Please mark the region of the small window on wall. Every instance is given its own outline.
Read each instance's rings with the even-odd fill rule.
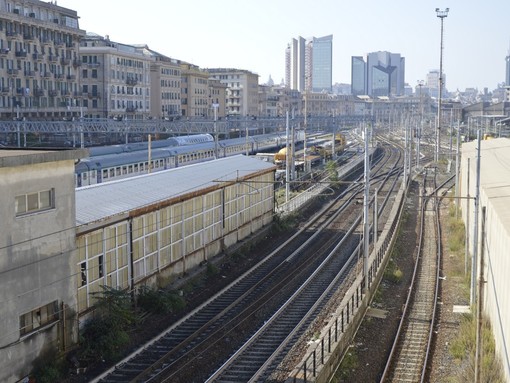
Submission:
[[[58,321],[59,317],[58,305],[58,301],[53,301],[53,302],[24,314],[20,316],[20,334],[21,336],[35,331],[39,328],[52,323]]]
[[[47,190],[15,196],[15,210],[16,216],[20,216],[36,212],[47,210],[54,208],[54,189]]]

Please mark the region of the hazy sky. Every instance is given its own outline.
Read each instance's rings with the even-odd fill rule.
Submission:
[[[414,87],[418,80],[424,80],[429,70],[439,69],[440,35],[440,20],[436,15],[435,8],[451,9],[444,21],[444,42],[443,69],[446,76],[446,87],[451,91],[470,87],[495,89],[505,78],[505,59],[510,47],[510,0],[437,0],[432,2],[427,0],[318,0],[314,1],[296,0],[58,0],[58,5],[76,10],[80,19],[80,29],[108,36],[113,41],[129,44],[147,44],[150,48],[168,56],[193,63],[201,67],[229,67],[249,70],[260,75],[259,83],[265,83],[270,75],[277,84],[284,78],[285,49],[291,38],[333,35],[333,82],[351,83],[350,58],[370,52],[385,51],[401,54],[406,60],[406,82]]]

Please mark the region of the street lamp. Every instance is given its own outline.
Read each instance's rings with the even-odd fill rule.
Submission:
[[[444,9],[446,10],[441,10],[438,8],[435,9],[438,18],[440,18],[441,22],[440,54],[439,82],[438,112],[437,128],[436,133],[436,143],[435,162],[437,163],[439,159],[440,136],[441,122],[442,95],[443,85],[443,72],[442,68],[443,52],[443,24],[444,18],[448,16],[449,8]]]

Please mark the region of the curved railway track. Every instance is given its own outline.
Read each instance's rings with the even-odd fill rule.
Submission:
[[[274,313],[283,311],[293,291],[299,290],[303,280],[312,280],[311,275],[324,274],[323,279],[315,280],[317,288],[301,293],[315,303],[321,295],[325,295],[323,286],[330,285],[336,273],[316,272],[320,265],[338,271],[346,262],[346,255],[327,260],[327,255],[335,252],[341,245],[353,250],[357,243],[357,238],[347,237],[345,231],[337,230],[339,217],[355,228],[359,220],[358,215],[352,212],[355,199],[360,189],[359,180],[352,183],[338,198],[302,229],[262,261],[221,292],[175,324],[164,333],[110,371],[94,380],[104,382],[158,382],[162,381],[181,382],[204,381],[218,366],[238,349],[247,349],[242,344],[267,327]],[[290,316],[280,322],[288,331],[291,320],[304,323],[308,321],[292,311],[286,311]],[[390,171],[380,180],[381,184],[394,175],[395,171]],[[236,381],[244,381],[244,375],[235,377]],[[273,343],[271,353],[279,346]],[[253,364],[252,357],[249,364]]]
[[[439,200],[438,191],[451,181],[453,177],[439,186],[436,185],[436,174],[435,169],[426,169],[424,177],[421,199],[419,244],[417,249],[415,266],[411,284],[395,339],[382,376],[380,382],[424,382],[426,378],[427,366],[431,349],[436,312],[439,283],[439,274],[441,258],[441,229],[439,215]]]

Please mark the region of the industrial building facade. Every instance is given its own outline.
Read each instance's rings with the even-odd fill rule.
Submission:
[[[507,253],[510,246],[510,185],[510,139],[506,138],[481,140],[480,175],[480,193],[478,217],[479,222],[475,223],[475,204],[478,154],[477,141],[462,144],[461,178],[459,194],[461,198],[462,218],[468,224],[469,241],[468,245],[470,254],[474,256],[475,243],[474,242],[475,228],[478,228],[478,237],[475,261],[476,279],[476,292],[481,282],[482,295],[476,298],[482,300],[483,314],[489,318],[496,345],[496,354],[501,362],[506,381],[510,381],[510,280],[507,275],[510,268],[510,258]]]
[[[132,290],[140,286],[162,286],[210,259],[273,221],[275,165],[243,156],[235,156],[108,183],[74,189],[74,162],[86,155],[86,149],[59,151],[0,151],[0,182],[2,193],[0,232],[0,319],[2,326],[0,337],[0,382],[16,383],[29,374],[35,360],[49,350],[67,350],[78,341],[79,324],[84,322],[94,303],[93,293],[102,291],[101,286]]]
[[[142,284],[156,285],[159,279],[171,280],[212,257],[271,222],[273,217],[274,165],[242,156],[237,156],[170,170],[126,180],[77,189],[77,237],[78,257],[74,271],[79,276],[78,303],[80,313],[87,311],[94,303],[91,293],[100,292],[102,285],[118,288],[133,289]]]
[[[78,339],[75,262],[76,256],[75,212],[74,163],[76,159],[86,155],[86,150],[46,151],[1,150],[0,155],[0,185],[2,190],[0,208],[0,303],[0,321],[2,325],[0,335],[0,382],[16,382],[29,373],[34,359],[49,349],[64,349]]]

